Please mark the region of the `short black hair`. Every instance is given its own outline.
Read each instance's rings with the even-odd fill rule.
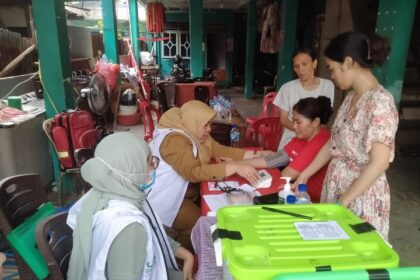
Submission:
[[[312,48],[300,48],[294,51],[292,58],[294,59],[298,54],[305,54],[311,57],[312,61],[316,60],[317,58],[315,50]]]
[[[301,99],[293,106],[293,110],[302,115],[308,119],[312,121],[319,117],[321,124],[327,124],[331,116],[333,111],[330,98],[324,96],[320,96],[316,98],[312,97]]]

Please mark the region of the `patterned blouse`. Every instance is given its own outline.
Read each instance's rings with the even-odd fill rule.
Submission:
[[[336,202],[342,194],[349,189],[368,163],[370,158],[370,151],[374,142],[381,143],[389,147],[391,151],[390,162],[394,160],[395,144],[395,137],[398,125],[398,113],[392,95],[380,85],[378,87],[363,94],[352,108],[351,102],[354,92],[349,93],[340,108],[331,131],[331,152],[333,156],[324,183],[321,198],[321,202]],[[349,208],[356,214],[370,223],[387,239],[389,228],[390,196],[389,186],[384,172],[362,195],[351,202]]]

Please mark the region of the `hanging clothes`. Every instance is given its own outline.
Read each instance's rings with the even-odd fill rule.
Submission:
[[[270,5],[266,6],[263,10],[262,15],[262,31],[260,47],[260,51],[263,53],[275,53],[279,51],[281,38],[280,35],[280,25],[279,8],[277,0]]]
[[[160,33],[164,32],[165,22],[165,10],[163,5],[164,4],[155,2],[155,3],[152,2],[147,4],[147,8],[146,27],[148,32]]]
[[[256,13],[256,17],[258,21],[257,22],[257,32],[261,33],[263,29],[264,20],[266,17],[267,9],[266,9],[267,7],[262,8],[264,9],[257,9]]]

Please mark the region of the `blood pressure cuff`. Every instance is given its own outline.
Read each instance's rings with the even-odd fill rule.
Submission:
[[[290,159],[287,153],[283,150],[282,150],[268,156],[266,156],[263,158],[265,161],[267,165],[267,168],[280,167],[288,166]]]

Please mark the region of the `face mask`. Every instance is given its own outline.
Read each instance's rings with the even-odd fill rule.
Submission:
[[[156,176],[156,171],[155,169],[151,171],[149,175],[150,177],[151,178],[152,178],[151,182],[150,182],[146,184],[147,183],[140,184],[139,189],[140,190],[143,192],[149,192],[150,190],[150,189],[155,182]]]
[[[117,169],[111,166],[101,158],[99,157],[95,157],[95,159],[97,159],[100,161],[112,171],[117,175],[124,180],[129,182],[135,185],[137,185],[139,184],[134,181],[129,179],[126,177],[139,176],[147,175],[146,174],[128,173]],[[150,184],[150,187],[154,182],[154,177],[152,177],[152,181],[153,180]],[[150,177],[151,175],[152,174],[148,174]],[[154,174],[153,176],[155,176]]]

